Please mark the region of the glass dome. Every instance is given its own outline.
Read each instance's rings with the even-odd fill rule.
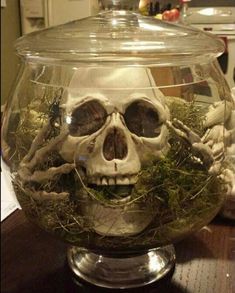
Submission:
[[[174,65],[179,64],[184,65],[189,63],[193,64],[201,62],[218,56],[223,52],[224,48],[223,42],[211,34],[207,34],[203,32],[193,28],[161,21],[153,18],[145,17],[130,11],[118,10],[108,10],[94,17],[90,17],[32,33],[19,39],[16,43],[16,49],[19,55],[36,62],[56,63],[87,62],[120,62],[123,64],[131,63],[144,64]]]
[[[176,242],[199,229],[211,220],[221,208],[225,194],[231,185],[225,173],[229,170],[225,149],[231,146],[231,116],[233,105],[230,91],[217,62],[217,58],[224,50],[223,42],[212,35],[187,26],[174,24],[143,16],[131,10],[139,1],[103,1],[104,11],[97,15],[35,32],[18,39],[15,45],[17,53],[21,58],[22,65],[15,87],[4,114],[2,134],[2,154],[5,170],[9,171],[17,199],[28,218],[42,228],[72,245],[70,252],[70,265],[75,267],[74,252],[76,247],[88,249],[94,253],[89,261],[101,255],[129,256],[139,254]],[[124,286],[112,276],[110,283],[92,279],[76,272],[80,276],[101,286],[114,287]],[[135,287],[130,283],[125,287]]]

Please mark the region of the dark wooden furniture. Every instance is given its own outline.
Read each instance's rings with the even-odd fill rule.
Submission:
[[[87,292],[91,293],[106,292],[116,292],[116,290],[103,290],[96,287],[89,286],[80,282],[74,283],[69,269],[66,262],[66,245],[29,223],[22,211],[16,211],[1,224],[2,245],[1,254],[1,293],[64,293]],[[176,267],[172,279],[168,276],[156,284],[138,289],[130,290],[121,290],[121,292],[164,293],[184,292],[189,293],[235,293],[235,227],[234,222],[217,217],[213,222],[194,235],[175,245],[176,249],[177,261]]]

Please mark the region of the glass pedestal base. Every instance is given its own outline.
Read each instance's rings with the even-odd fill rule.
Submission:
[[[173,245],[166,246],[151,250],[143,254],[128,256],[111,256],[96,254],[77,247],[70,247],[68,250],[68,263],[74,274],[87,282],[99,287],[118,289],[124,289],[144,286],[156,281],[163,277],[172,270],[175,264],[175,253]]]

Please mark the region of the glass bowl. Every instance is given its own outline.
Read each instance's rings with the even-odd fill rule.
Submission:
[[[128,288],[142,286],[157,280],[171,270],[175,261],[173,243],[182,239],[204,226],[218,213],[231,186],[231,169],[226,158],[226,149],[232,146],[233,135],[231,115],[234,106],[230,91],[216,59],[224,50],[224,44],[213,35],[185,26],[142,16],[135,12],[138,1],[102,1],[103,11],[95,17],[91,17],[46,29],[26,35],[16,41],[16,50],[21,59],[21,68],[3,118],[2,139],[3,169],[9,174],[17,198],[28,219],[43,229],[69,244],[68,260],[74,274],[98,286],[113,288]]]

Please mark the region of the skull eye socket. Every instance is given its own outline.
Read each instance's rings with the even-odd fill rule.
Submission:
[[[101,128],[104,124],[106,120],[107,114],[106,110],[103,107],[99,102],[95,101],[89,101],[76,108],[72,113],[71,118],[71,122],[69,125],[69,130],[71,135],[74,136],[80,136],[89,135],[95,132]]]
[[[156,109],[151,104],[147,102],[137,101],[128,106],[125,112],[124,117],[127,127],[130,131],[138,136],[147,137],[151,138],[152,137],[157,137],[160,133],[160,127],[162,123],[161,122],[159,118],[159,115]]]

